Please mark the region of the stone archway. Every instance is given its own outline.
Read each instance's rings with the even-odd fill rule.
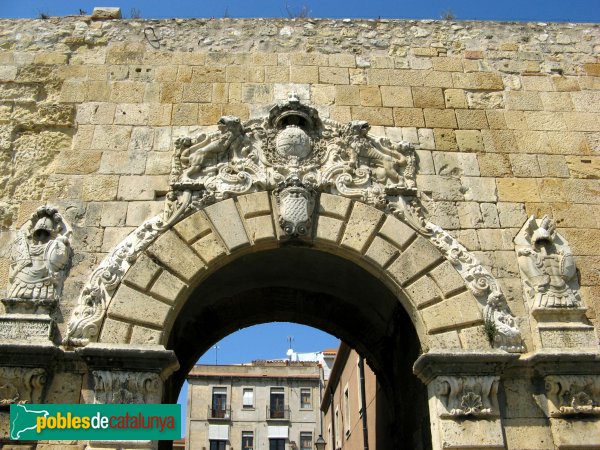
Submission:
[[[355,120],[346,126],[320,119],[316,110],[303,104],[292,94],[287,102],[272,107],[268,119],[243,124],[236,117],[223,116],[215,133],[178,139],[172,165],[171,188],[162,214],[143,223],[110,253],[90,277],[72,317],[64,344],[81,355],[96,378],[111,379],[111,370],[127,370],[135,377],[161,377],[161,391],[137,396],[170,401],[200,351],[235,328],[265,321],[271,311],[286,321],[298,316],[300,321],[332,332],[356,347],[369,360],[393,402],[391,429],[400,430],[399,422],[411,420],[405,405],[413,403],[413,411],[427,411],[423,393],[421,401],[410,368],[421,351],[434,357],[434,374],[422,375],[432,397],[439,397],[437,389],[452,395],[441,403],[459,416],[497,417],[497,366],[477,363],[465,372],[464,359],[472,359],[475,354],[503,364],[522,348],[520,335],[497,282],[457,240],[421,216],[416,194],[414,149],[407,143],[396,143],[369,135],[369,123]],[[340,283],[335,278],[347,271],[367,289],[352,289],[352,282]],[[485,404],[476,410],[460,406],[460,399],[472,395]],[[348,314],[319,314],[316,298]],[[289,259],[302,269],[288,276],[279,269]],[[430,410],[432,430],[441,419],[438,406]],[[485,420],[496,437],[501,434],[499,420]],[[240,304],[254,305],[257,313],[242,317]],[[333,272],[306,269],[318,265],[337,266]],[[180,369],[171,377],[173,357],[179,359]],[[453,352],[441,362],[435,360],[436,352]],[[199,347],[189,351],[189,340],[200,340]],[[282,306],[276,303],[277,294],[289,298]],[[164,368],[146,372],[150,362]],[[398,443],[407,438],[401,432],[396,436]],[[254,269],[264,265],[272,267],[263,272]],[[449,376],[446,389],[441,374]],[[366,325],[364,332],[356,332],[359,325]],[[205,323],[206,332],[196,330]]]
[[[331,332],[348,341],[368,358],[390,397],[395,399],[390,417],[397,422],[401,421],[402,404],[412,403],[412,412],[427,410],[425,395],[414,382],[411,367],[420,352],[453,351],[448,362],[458,355],[486,355],[501,362],[512,356],[504,351],[496,354],[485,330],[486,317],[494,321],[480,301],[497,293],[492,278],[477,264],[465,271],[468,252],[438,228],[437,239],[426,238],[392,214],[387,214],[363,203],[324,193],[319,196],[310,234],[300,239],[290,239],[279,229],[273,193],[258,192],[215,203],[154,234],[146,247],[140,246],[140,231],[151,230],[156,218],[143,225],[119,246],[98,270],[111,285],[104,307],[87,323],[75,314],[70,337],[84,336],[86,330],[99,330],[86,338],[97,342],[77,350],[93,368],[100,351],[114,348],[144,351],[155,346],[174,352],[181,367],[173,376],[163,375],[162,401],[173,401],[185,374],[201,352],[221,337],[238,328],[271,319],[299,321]],[[348,312],[344,317],[314,314],[320,302],[309,303],[312,297]],[[296,267],[313,268],[284,276],[280,264],[291,259]],[[231,313],[243,314],[242,302],[249,302],[248,308],[256,307],[256,313],[245,318]],[[474,380],[489,378],[496,384],[497,379],[478,366]],[[289,298],[278,308],[272,307],[277,296]],[[346,273],[346,278],[331,283],[332,277]],[[479,272],[487,284],[478,281],[471,275]],[[358,281],[364,290],[353,289],[352,281]],[[322,265],[336,268],[332,271],[318,271]],[[124,249],[137,249],[138,253],[123,254]],[[124,355],[116,367],[127,366]],[[437,412],[431,411],[431,421],[438,421]],[[236,273],[235,284],[225,282]],[[259,270],[270,265],[280,270]],[[356,331],[361,325],[365,327],[364,334]],[[231,314],[233,319],[228,323],[223,319]],[[400,434],[395,438],[406,441],[406,436]],[[118,276],[109,277],[111,267]],[[198,342],[198,347],[190,347],[190,341]],[[412,413],[407,421],[419,416]],[[396,422],[395,431],[402,431]]]

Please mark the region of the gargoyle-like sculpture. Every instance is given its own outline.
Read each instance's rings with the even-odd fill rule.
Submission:
[[[37,209],[30,219],[21,229],[12,249],[9,276],[10,286],[8,291],[10,300],[30,300],[34,302],[47,302],[56,303],[62,291],[62,286],[70,263],[71,251],[69,238],[71,233],[56,208],[44,206]]]
[[[389,139],[381,138],[377,140],[370,138],[368,134],[371,126],[365,121],[359,120],[357,121],[351,121],[345,128],[345,133],[348,137],[347,141],[351,149],[349,162],[352,167],[357,167],[360,159],[365,159],[369,165],[373,166],[371,173],[374,179],[385,186],[387,192],[392,194],[394,190],[406,188],[407,186],[404,178],[397,169],[405,168],[408,164],[408,160],[401,152],[409,149],[410,145],[406,142],[392,143]]]
[[[196,139],[196,143],[192,144],[191,138],[178,143],[182,149],[181,154],[181,163],[188,167],[183,176],[184,178],[193,179],[202,172],[205,168],[210,167],[207,163],[210,158],[214,164],[220,156],[232,152],[238,153],[242,149],[244,142],[244,130],[239,118],[232,116],[222,116],[218,122],[218,128],[219,134],[206,136],[202,135]]]
[[[577,307],[581,305],[581,301],[577,288],[575,263],[569,246],[557,232],[554,221],[545,216],[541,219],[536,219],[532,215],[515,239],[518,261],[523,280],[525,294],[533,308],[554,308]]]

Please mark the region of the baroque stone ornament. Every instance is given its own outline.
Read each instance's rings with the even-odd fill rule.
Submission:
[[[14,312],[25,313],[50,312],[56,305],[62,292],[63,283],[70,266],[72,252],[70,245],[71,229],[65,222],[57,209],[50,206],[42,206],[36,210],[19,231],[12,248],[9,272],[9,285],[7,298],[2,300],[8,313]]]
[[[398,203],[389,207],[392,213],[408,224],[425,237],[441,251],[445,257],[455,268],[465,281],[468,287],[483,308],[483,313],[486,332],[491,343],[494,347],[510,352],[518,353],[524,350],[521,333],[508,307],[506,299],[494,277],[485,269],[473,254],[469,252],[460,242],[440,227],[425,220],[418,203],[414,201],[399,208]]]
[[[43,389],[46,382],[46,371],[41,368],[5,367],[0,367],[0,407],[7,406],[11,404],[36,403],[41,403]]]
[[[100,404],[135,404],[160,403],[161,399],[162,380],[158,374],[150,372],[140,372],[101,370],[93,370],[94,384],[95,403]]]
[[[399,195],[412,195],[416,194],[414,148],[407,142],[392,143],[389,139],[371,136],[369,123],[357,120],[346,125],[320,119],[316,109],[301,103],[293,92],[286,102],[276,105],[270,110],[269,117],[262,120],[252,120],[243,124],[237,117],[225,116],[218,121],[218,130],[214,133],[180,138],[176,142],[171,174],[171,191],[168,197],[169,205],[165,210],[165,223],[169,223],[181,216],[212,202],[238,195],[264,190],[277,191],[281,217],[287,217],[292,211],[296,214],[310,206],[314,193],[327,192],[353,198],[382,209]],[[296,218],[290,223],[285,218],[282,224],[285,234],[298,237],[301,233],[287,231]]]
[[[556,230],[555,222],[545,215],[541,220],[531,216],[515,238],[515,243],[524,290],[524,294],[528,302],[533,309],[559,308],[577,308],[582,306],[577,284],[575,262],[568,244]]]
[[[438,399],[439,399],[442,407],[441,417],[457,418],[461,417],[484,418],[495,417],[499,416],[499,412],[497,395],[499,380],[499,376],[468,376],[462,377],[444,376],[436,377],[434,390]]]
[[[142,251],[146,249],[164,227],[160,217],[155,217],[143,223],[111,252],[92,273],[89,280],[83,289],[77,305],[69,322],[67,332],[62,343],[68,346],[81,346],[97,339],[106,308],[126,272]]]
[[[290,177],[286,182],[282,182],[280,187],[275,190],[275,195],[279,209],[280,217],[280,225],[285,234],[289,236],[293,236],[306,235],[311,226],[311,219],[315,204],[315,191],[309,187],[304,186],[300,180],[296,177]]]
[[[546,395],[548,402],[548,413],[550,417],[558,417],[574,415],[600,415],[600,375],[579,376],[573,375],[553,375],[545,377],[545,383]]]

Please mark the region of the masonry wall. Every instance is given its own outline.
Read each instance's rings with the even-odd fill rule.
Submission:
[[[600,26],[588,24],[565,24],[371,20],[177,20],[92,21],[79,17],[42,20],[0,20],[0,290],[6,288],[10,242],[36,207],[47,202],[58,207],[73,227],[75,256],[57,319],[62,334],[84,282],[106,253],[138,225],[163,209],[173,140],[200,127],[214,125],[221,115],[230,114],[246,119],[264,116],[274,102],[285,99],[290,90],[319,109],[321,116],[344,123],[354,119],[369,120],[373,133],[419,144],[418,186],[428,219],[451,232],[489,268],[502,285],[513,313],[518,317],[528,347],[532,343],[512,239],[530,214],[550,214],[572,247],[580,274],[581,290],[591,321],[596,321],[600,288],[600,185],[600,114]]]

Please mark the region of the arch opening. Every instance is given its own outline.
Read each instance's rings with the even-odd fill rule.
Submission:
[[[376,376],[387,405],[383,429],[398,448],[428,448],[429,436],[429,419],[426,389],[412,373],[412,365],[420,353],[420,344],[413,324],[396,296],[376,277],[349,260],[304,246],[287,245],[277,249],[247,254],[220,268],[193,290],[178,312],[168,340],[168,348],[175,351],[181,367],[166,383],[164,402],[175,402],[185,378],[199,357],[224,337],[242,328],[266,322],[294,322],[314,327],[340,338],[364,357]]]

